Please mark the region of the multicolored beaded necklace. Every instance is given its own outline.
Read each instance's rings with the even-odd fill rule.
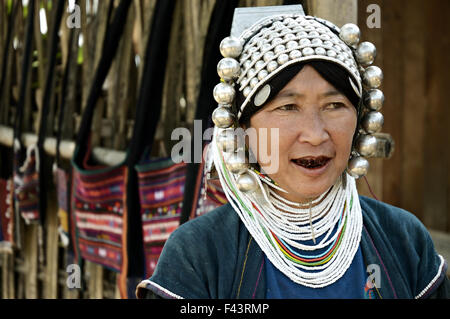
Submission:
[[[274,199],[270,195],[271,184],[278,186],[265,175],[255,170],[248,170],[258,179],[259,189],[251,193],[243,193],[237,188],[235,176],[227,169],[222,153],[217,145],[213,145],[214,159],[218,174],[228,200],[252,236],[271,262],[288,277],[295,282],[313,288],[320,288],[331,284],[343,276],[350,265],[359,246],[362,228],[362,218],[361,209],[354,179],[348,175],[346,184],[340,178],[329,192],[320,196],[321,202],[313,207],[305,208],[292,208],[287,212],[278,208],[279,203],[274,204]],[[306,244],[315,237],[311,233],[313,225],[318,238],[323,238],[314,244]]]

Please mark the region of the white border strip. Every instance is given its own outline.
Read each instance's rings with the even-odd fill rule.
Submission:
[[[161,286],[147,279],[148,280],[143,280],[139,285],[143,283],[148,284],[149,284],[162,291],[168,295],[176,299],[184,299],[184,298],[176,294]],[[144,288],[145,289],[144,287],[140,287],[140,288]]]
[[[438,272],[436,275],[430,282],[415,298],[416,299],[417,299],[421,298],[424,294],[428,292],[428,291],[431,287],[437,280],[439,278],[440,278],[445,262],[444,258],[440,255],[439,255],[441,262]]]

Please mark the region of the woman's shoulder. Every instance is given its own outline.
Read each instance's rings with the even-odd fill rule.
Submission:
[[[198,236],[207,237],[211,235],[217,237],[218,234],[225,232],[237,227],[239,222],[239,218],[230,204],[225,204],[205,214],[190,220],[178,227],[174,232],[171,237],[191,237],[198,238]]]
[[[418,298],[430,296],[444,280],[447,267],[445,260],[435,250],[434,245],[431,237],[428,231],[421,221],[413,214],[401,208],[366,197],[360,195],[360,202],[363,214],[364,225],[374,243],[384,260],[387,267],[392,271],[398,271],[404,274],[400,277],[406,278],[412,295]]]
[[[402,233],[410,235],[424,235],[429,233],[421,221],[412,213],[406,210],[389,204],[384,202],[363,196],[359,197],[364,217],[383,229],[389,229],[393,230],[392,235]]]

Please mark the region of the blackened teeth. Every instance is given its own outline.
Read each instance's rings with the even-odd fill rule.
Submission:
[[[329,158],[327,157],[320,157],[316,158],[303,158],[292,160],[298,165],[307,168],[316,168],[324,166],[329,160]]]

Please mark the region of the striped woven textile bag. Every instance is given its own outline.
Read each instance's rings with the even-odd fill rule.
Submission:
[[[142,160],[135,166],[138,176],[138,183],[142,222],[146,277],[152,276],[165,242],[173,231],[179,226],[180,218],[182,207],[185,182],[186,167],[186,163],[174,163],[171,158],[164,158],[153,160],[144,155]]]
[[[12,252],[12,248],[14,243],[14,222],[13,199],[13,183],[11,178],[7,180],[0,178],[0,252]]]
[[[127,268],[127,232],[126,190],[127,170],[125,164],[116,167],[99,169],[91,171],[75,167],[73,173],[72,206],[75,230],[78,253],[86,260],[100,264],[116,272],[121,272]]]
[[[91,155],[91,128],[96,105],[101,93],[101,89],[116,54],[127,20],[128,11],[132,2],[131,0],[121,0],[108,27],[107,34],[102,53],[89,92],[79,129],[74,153],[71,161],[72,167],[72,180],[70,220],[71,234],[76,262],[81,263],[81,258],[88,261],[99,264],[118,273],[118,286],[122,298],[127,298],[127,277],[129,268],[128,249],[128,226],[127,193],[128,169],[127,165],[128,151],[125,159],[120,163],[112,167],[100,166],[93,162]]]

